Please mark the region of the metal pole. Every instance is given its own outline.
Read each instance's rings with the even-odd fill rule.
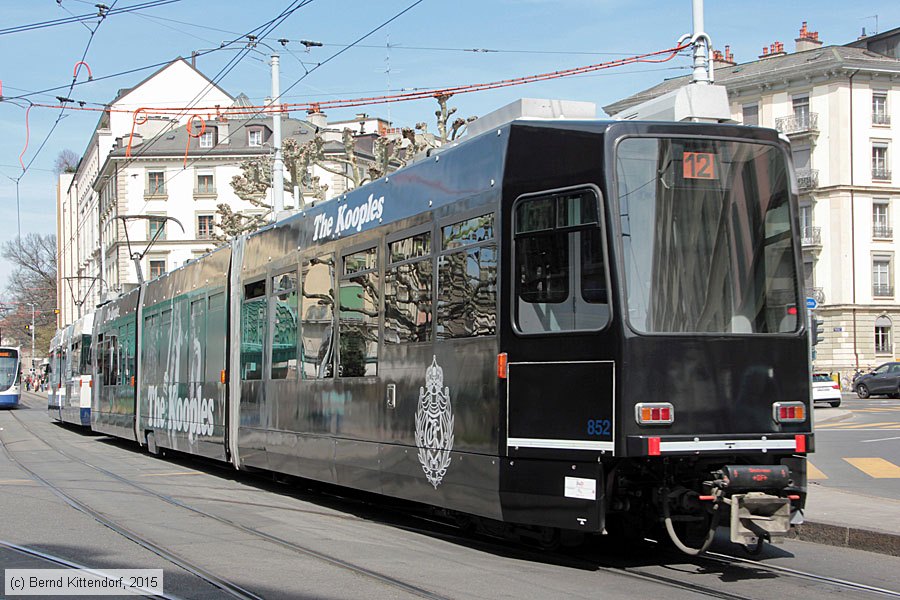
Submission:
[[[32,347],[31,358],[31,362],[32,372],[34,371],[35,361],[35,304],[31,302],[32,310],[31,335]]]
[[[273,138],[274,152],[272,186],[273,184],[273,221],[277,219],[277,215],[284,210],[284,176],[283,171],[281,117],[280,111],[276,110],[273,114]],[[279,56],[276,52],[271,55],[272,77],[272,106],[277,107],[280,103],[279,66]]]
[[[709,53],[708,42],[704,28],[704,9],[703,0],[692,0],[693,24],[693,83],[711,83],[708,70]]]

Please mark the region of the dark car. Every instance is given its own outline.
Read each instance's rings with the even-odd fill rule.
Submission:
[[[894,398],[900,397],[900,363],[896,362],[892,362],[883,364],[869,373],[860,376],[854,383],[854,389],[858,396],[863,399],[875,394],[888,395]]]

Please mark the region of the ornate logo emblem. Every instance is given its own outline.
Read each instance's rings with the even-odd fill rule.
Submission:
[[[432,365],[426,369],[426,386],[420,388],[419,400],[416,415],[416,443],[419,448],[418,457],[428,480],[437,490],[451,462],[451,452],[454,441],[454,418],[451,405],[449,387],[443,387],[443,369],[438,365],[434,355]]]

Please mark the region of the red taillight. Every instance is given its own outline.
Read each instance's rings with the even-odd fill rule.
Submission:
[[[647,439],[648,443],[648,455],[653,456],[659,456],[661,452],[660,449],[660,437],[651,437]]]
[[[802,434],[795,435],[796,452],[805,453],[806,451],[806,436]]]
[[[800,402],[777,402],[773,404],[773,417],[776,422],[783,423],[802,422],[806,420],[806,406]]]
[[[507,374],[508,356],[506,352],[497,354],[497,375],[499,379],[507,379]]]
[[[797,310],[796,306],[789,306],[786,311],[788,315],[796,315],[798,311]]]
[[[832,386],[833,389],[840,390],[840,385],[838,383],[834,383]]]
[[[640,403],[635,406],[635,416],[636,422],[640,425],[667,425],[673,423],[674,419],[674,407],[669,403]]]

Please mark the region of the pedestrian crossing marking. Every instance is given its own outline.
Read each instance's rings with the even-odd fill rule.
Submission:
[[[816,467],[809,461],[807,461],[807,478],[811,480],[819,480],[828,479],[828,476]]]
[[[882,458],[844,458],[845,461],[873,478],[900,478],[900,467]]]

